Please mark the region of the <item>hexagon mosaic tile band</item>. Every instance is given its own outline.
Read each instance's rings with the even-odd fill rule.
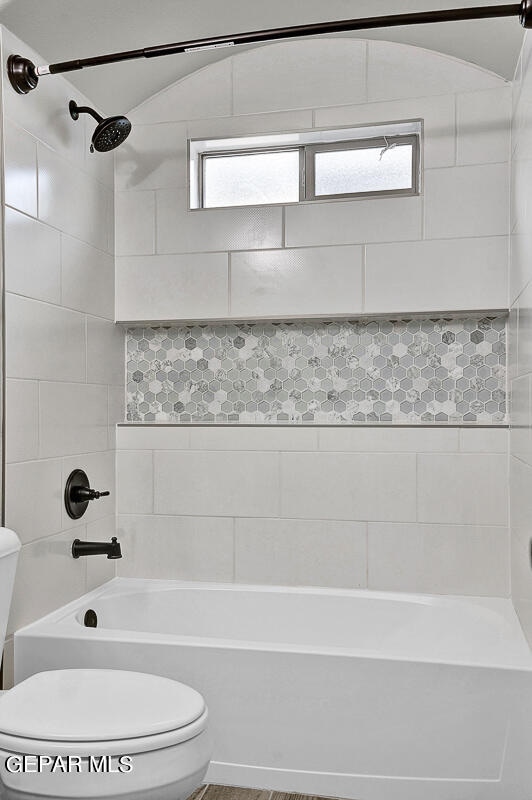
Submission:
[[[127,418],[128,422],[284,424],[431,423],[500,423],[506,420],[506,317],[488,316],[482,318],[316,321],[131,328],[127,332]]]

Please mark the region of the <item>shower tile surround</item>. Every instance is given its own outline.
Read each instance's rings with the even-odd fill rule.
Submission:
[[[417,319],[231,324],[132,328],[127,331],[127,422],[215,423],[301,423],[334,424],[394,422],[403,423],[504,423],[506,416],[506,318],[500,315],[461,319]]]
[[[382,398],[368,397],[386,364],[370,363],[388,345],[376,343],[381,326],[410,314],[420,339],[406,343],[406,356],[424,360],[428,355],[407,353],[410,345],[426,347],[420,324],[430,324],[446,373],[419,377],[443,381],[422,402],[453,403],[444,381],[490,381],[490,389],[462,384],[456,391],[472,392],[459,402],[504,402],[504,330],[484,341],[444,342],[444,333],[480,333],[479,320],[508,307],[508,162],[512,86],[496,76],[424,49],[348,38],[274,44],[231,56],[169,87],[130,113],[134,131],[116,154],[116,319],[130,329],[129,345],[145,364],[130,371],[130,422],[118,427],[118,534],[128,556],[116,564],[120,576],[509,596],[507,484],[508,434],[502,409],[490,407],[487,418],[421,421],[421,408],[399,408],[399,418],[375,420],[370,416]],[[187,140],[357,126],[423,118],[423,196],[188,211]],[[364,420],[342,419],[353,365],[284,365],[294,331],[312,351],[298,358],[346,358],[330,329],[371,325],[363,353],[370,360],[353,379],[364,382]],[[273,364],[260,364],[250,340],[266,327],[274,333]],[[260,411],[239,406],[257,401],[242,397],[254,380],[270,396]],[[220,346],[197,345],[207,329],[220,331]],[[331,342],[308,345],[328,319]],[[357,63],[356,80],[343,80],[346,63]],[[146,365],[162,362],[149,382],[144,379]],[[312,378],[320,397],[303,397]],[[463,345],[469,365],[457,360],[456,344]],[[213,371],[216,349],[228,351]],[[496,401],[479,392],[498,392]],[[484,368],[474,357],[490,358]]]
[[[116,318],[141,326],[144,320],[228,320],[225,335],[245,342],[227,358],[240,374],[240,359],[260,323],[236,328],[234,319],[346,318],[337,327],[377,324],[365,344],[367,358],[380,332],[400,309],[434,318],[435,312],[473,309],[468,321],[449,320],[438,334],[476,331],[489,309],[507,308],[507,221],[504,186],[508,157],[506,116],[512,88],[499,77],[429,51],[389,43],[342,40],[276,44],[228,58],[177,83],[128,114],[134,125],[130,139],[115,154],[115,167],[87,153],[88,124],[82,134],[63,113],[71,93],[79,102],[81,94],[59,76],[26,99],[4,93],[7,221],[12,233],[6,244],[8,356],[13,367],[7,376],[7,468],[8,520],[25,532],[12,630],[118,573],[147,577],[339,586],[442,593],[508,595],[506,488],[507,432],[501,428],[503,408],[461,410],[455,425],[422,420],[421,408],[402,409],[384,430],[371,416],[382,398],[368,397],[385,366],[363,364],[365,388],[363,420],[340,419],[344,376],[348,364],[323,367],[331,375],[314,376],[328,397],[319,399],[325,419],[282,418],[278,381],[294,381],[284,402],[297,405],[307,389],[282,372],[286,355],[264,369],[274,419],[218,426],[205,415],[188,425],[182,414],[205,414],[204,370],[189,381],[200,388],[195,411],[163,409],[184,399],[155,399],[162,407],[139,414],[179,415],[175,425],[120,425],[117,433],[118,529],[112,499],[75,530],[60,508],[63,479],[71,468],[83,465],[102,489],[114,481],[114,422],[123,418],[123,330],[113,328],[113,256],[116,264]],[[305,204],[278,208],[187,211],[186,139],[361,125],[413,118],[424,120],[424,198]],[[451,341],[437,357],[450,359],[428,392],[453,392],[446,380],[490,381],[490,385],[458,388],[475,396],[415,401],[504,403],[503,353],[492,353],[505,337],[492,320],[484,342],[463,342],[470,365],[455,363],[461,369],[484,369],[472,359],[482,354],[491,374],[453,376]],[[118,531],[126,556],[118,563],[73,564],[68,552],[73,536],[107,539]],[[288,330],[316,331],[325,322],[274,324],[276,345]],[[33,480],[43,489],[44,503],[30,508],[21,488]],[[19,357],[18,340],[31,335],[38,346]],[[357,66],[357,81],[344,81],[346,59]],[[32,55],[29,48],[9,35],[6,47]],[[76,350],[72,359],[57,358],[63,346]],[[414,413],[414,430],[401,426],[407,413]],[[86,358],[84,369],[73,375],[80,352]],[[200,349],[190,357],[198,366],[206,352]],[[116,248],[111,223],[114,186]],[[465,421],[466,413],[488,417]],[[108,445],[102,432],[109,422]],[[164,366],[165,381],[174,367]]]

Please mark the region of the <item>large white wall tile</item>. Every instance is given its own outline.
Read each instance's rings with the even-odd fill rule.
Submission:
[[[138,450],[189,449],[190,441],[190,428],[186,426],[144,425],[145,424],[121,426],[117,427],[117,450]]]
[[[83,381],[85,377],[85,319],[81,314],[55,306],[9,294],[6,298],[6,372],[8,377],[29,378],[48,380]]]
[[[509,446],[509,431],[505,428],[489,428],[472,426],[465,428],[461,428],[459,432],[460,440],[460,452],[495,453],[502,453],[507,454]]]
[[[433,97],[422,97],[377,103],[365,103],[356,105],[317,109],[315,113],[315,124],[317,128],[328,128],[385,123],[395,120],[406,120],[419,119],[423,120],[423,161],[425,169],[455,165],[455,98],[453,94]]]
[[[114,319],[114,261],[113,256],[66,235],[62,235],[61,239],[62,293],[62,302],[65,306],[109,319]]]
[[[491,73],[459,60],[435,52],[386,41],[369,41],[368,46],[368,102],[399,98],[445,94],[502,87],[505,83],[503,79]]]
[[[286,517],[340,520],[360,520],[407,521],[416,519],[416,455],[410,454],[293,453],[282,453],[281,458],[281,516]]]
[[[128,116],[133,123],[146,124],[173,122],[209,117],[227,116],[232,113],[232,60],[227,58],[204,69],[199,70],[157,94],[130,112]]]
[[[118,574],[123,576],[164,579],[231,582],[233,578],[233,520],[224,518],[139,516],[124,515],[119,518],[118,535],[121,541],[123,557],[117,564]]]
[[[39,455],[39,434],[38,425],[39,421],[38,404],[38,385],[37,381],[7,379],[6,384],[6,394],[5,409],[6,413],[5,426],[5,457],[6,463],[36,459]]]
[[[531,539],[530,532],[526,532],[516,529],[511,530],[511,554],[510,559],[511,569],[512,599],[525,634],[531,646],[532,644],[532,570],[530,557]]]
[[[5,208],[5,287],[6,291],[58,304],[61,302],[61,245],[59,232],[17,211]]]
[[[35,217],[37,216],[37,143],[29,134],[12,124],[6,122],[4,133],[5,168],[4,179],[4,191],[6,204],[18,210]]]
[[[226,450],[237,451],[241,450],[264,451],[313,451],[317,449],[318,437],[318,429],[310,427],[284,426],[283,427],[269,426],[195,426],[190,427],[190,447],[194,450]]]
[[[157,194],[157,252],[161,254],[273,248],[282,246],[282,208],[265,206],[235,208],[188,210],[186,190],[159,190]]]
[[[419,197],[395,198],[363,199],[346,201],[311,202],[286,207],[286,246],[291,247],[353,244],[369,242],[394,242],[420,239],[422,226],[422,205]]]
[[[511,383],[511,454],[532,466],[532,425],[531,376],[527,374],[515,379]]]
[[[409,311],[416,312],[506,308],[507,303],[508,243],[505,236],[483,238],[455,239],[372,245],[368,246],[366,252],[366,279],[365,312],[373,313]]]
[[[289,48],[284,42],[250,50],[233,59],[233,82],[234,114],[242,114],[363,102],[366,98],[365,70],[366,66],[366,43],[355,39],[340,39],[315,39],[292,42]]]
[[[484,236],[506,236],[508,232],[509,173],[507,164],[490,164],[486,165],[429,170],[425,173],[425,236],[430,239]]]
[[[187,123],[188,136],[193,139],[202,139],[224,136],[239,136],[264,133],[282,133],[295,130],[307,130],[313,128],[313,110],[293,110],[284,112],[273,112],[217,118],[208,118],[201,120],[192,120]]]
[[[426,593],[486,596],[507,596],[509,592],[509,563],[508,531],[506,527],[491,527],[395,524],[370,523],[368,527],[368,584],[370,589],[390,591],[410,591]]]
[[[447,428],[388,428],[347,426],[349,427],[324,427],[319,429],[319,449],[324,451],[345,452],[392,453],[411,452],[457,452],[459,448],[459,438],[457,429]]]
[[[128,191],[126,192],[118,192],[115,197],[116,233],[116,252],[117,256],[151,254],[155,252],[155,193],[151,191]]]
[[[203,319],[208,318],[219,319],[228,316],[229,309],[228,294],[228,255],[220,253],[161,256],[137,256],[116,258],[117,296],[117,319],[130,321],[139,320]]]
[[[367,550],[366,525],[362,523],[354,523],[310,520],[260,519],[237,519],[235,530],[235,581],[247,583],[290,585],[314,585],[334,587],[366,588]]]
[[[532,467],[512,455],[510,459],[510,524],[513,531],[518,530],[521,536],[526,535],[532,536],[532,493],[530,489],[532,477]]]
[[[234,254],[231,259],[231,315],[236,317],[257,316],[299,316],[323,314],[352,314],[362,311],[363,301],[362,265],[363,253],[361,247],[331,247],[294,250],[273,250],[262,252],[248,252]]]
[[[187,183],[187,126],[183,123],[160,123],[147,125],[135,124],[128,139],[116,152],[116,189],[120,191],[133,190],[137,191],[163,188],[186,187]]]
[[[7,465],[5,482],[6,500],[6,525],[15,531],[24,544],[42,537],[57,533],[62,530],[62,518],[61,463],[58,459],[34,461]],[[35,515],[35,508],[39,508],[39,513]],[[31,491],[31,498],[27,495]]]
[[[279,464],[278,455],[274,453],[184,452],[161,451],[154,454],[155,514],[207,516],[279,516]]]
[[[108,445],[110,449],[115,450],[118,427],[117,426],[125,421],[126,411],[126,407],[124,386],[108,386]]]
[[[87,382],[114,385],[123,385],[125,380],[125,337],[124,330],[112,322],[95,317],[87,316]]]
[[[520,295],[517,301],[518,310],[517,325],[517,352],[516,375],[524,375],[532,372],[532,280],[525,288]]]
[[[39,218],[54,227],[102,250],[108,250],[112,202],[111,190],[99,182],[93,179],[46,147],[39,144],[38,151],[38,178]]]
[[[8,631],[12,632],[83,594],[85,590],[86,567],[83,559],[73,560],[71,552],[72,542],[75,537],[85,538],[85,531],[70,530],[35,541],[23,547],[20,552],[17,569],[17,577],[12,601]]]
[[[508,504],[507,489],[508,481],[506,456],[502,454],[468,454],[452,455],[420,454],[418,458],[418,521],[423,522],[503,526],[508,524]]]
[[[471,92],[457,96],[457,164],[476,164],[492,162],[508,162],[510,146],[510,125],[512,109],[512,90],[510,85],[503,88],[479,92]]]
[[[119,513],[128,514],[152,514],[154,510],[153,499],[153,454],[151,450],[145,451],[126,450],[117,452],[116,462],[117,478],[117,507]]]
[[[108,416],[107,409],[108,395],[106,386],[69,383],[42,382],[40,386],[40,457],[44,458],[81,453],[88,453],[106,450],[108,441]]]
[[[14,666],[14,638],[12,636],[6,638],[3,650],[2,668],[3,676],[3,690],[8,690],[13,687],[15,683]]]
[[[511,234],[510,239],[511,268],[509,282],[510,283],[509,296],[510,304],[513,304],[532,277],[528,256],[529,249],[532,247],[532,235],[527,231],[514,230]]]

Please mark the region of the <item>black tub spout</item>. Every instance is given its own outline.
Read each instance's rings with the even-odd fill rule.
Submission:
[[[112,537],[111,542],[87,542],[79,539],[75,539],[72,545],[72,556],[76,559],[82,556],[99,555],[106,555],[108,559],[117,559],[122,557],[121,547],[116,537]]]

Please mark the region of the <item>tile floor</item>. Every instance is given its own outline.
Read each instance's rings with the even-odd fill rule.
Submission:
[[[273,792],[272,791],[238,787],[215,785],[205,785],[198,788],[187,800],[327,800],[318,796],[303,795],[295,793]]]

